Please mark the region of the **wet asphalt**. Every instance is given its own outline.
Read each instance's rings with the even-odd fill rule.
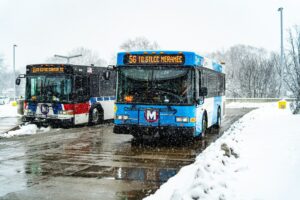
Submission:
[[[226,116],[219,131],[214,129],[203,139],[196,139],[192,142],[188,141],[154,140],[136,141],[129,135],[117,135],[112,133],[113,124],[109,122],[93,127],[84,126],[67,129],[53,129],[49,132],[28,136],[23,136],[7,139],[0,139],[0,199],[104,199],[121,200],[126,199],[131,200],[140,199],[153,193],[165,182],[179,171],[181,167],[193,163],[196,157],[212,142],[221,136],[234,122],[254,108],[236,108],[226,110]]]

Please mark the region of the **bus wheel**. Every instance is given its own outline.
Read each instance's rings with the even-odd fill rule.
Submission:
[[[94,125],[98,124],[102,121],[102,117],[101,113],[100,113],[98,108],[96,107],[95,107],[90,111],[89,118],[89,123],[90,125]]]
[[[203,115],[202,120],[202,131],[201,136],[202,138],[206,136],[207,130],[207,120],[205,115]]]

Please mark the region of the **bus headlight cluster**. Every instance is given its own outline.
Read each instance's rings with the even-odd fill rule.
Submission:
[[[176,122],[180,122],[187,123],[189,122],[189,118],[187,117],[176,117]]]
[[[118,115],[117,114],[116,119],[121,120],[125,120],[129,119],[129,116],[127,115]]]

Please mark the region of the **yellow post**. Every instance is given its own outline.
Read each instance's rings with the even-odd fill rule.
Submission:
[[[288,103],[284,100],[282,100],[278,102],[278,108],[281,109],[286,109],[286,104]]]
[[[17,101],[13,101],[12,100],[11,105],[15,107],[16,105],[17,107]]]

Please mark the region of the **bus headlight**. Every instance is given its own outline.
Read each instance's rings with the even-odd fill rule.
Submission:
[[[129,116],[127,115],[117,115],[116,119],[121,120],[125,120],[129,119]]]
[[[189,118],[187,117],[176,117],[176,122],[180,122],[187,123],[189,122]]]

